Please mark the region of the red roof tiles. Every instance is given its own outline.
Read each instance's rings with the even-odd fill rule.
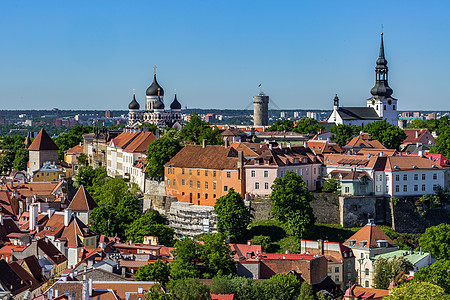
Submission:
[[[36,137],[33,141],[28,149],[29,150],[33,151],[48,150],[59,150],[58,146],[55,143],[52,139],[43,128],[42,128]]]

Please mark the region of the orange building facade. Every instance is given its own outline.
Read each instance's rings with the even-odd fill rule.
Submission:
[[[244,162],[243,154],[231,147],[217,146],[212,146],[186,145],[183,149],[168,162],[165,166],[166,193],[177,197],[178,201],[202,205],[214,206],[216,199],[228,193],[229,189],[233,189],[244,197],[245,193],[245,173],[243,168]]]

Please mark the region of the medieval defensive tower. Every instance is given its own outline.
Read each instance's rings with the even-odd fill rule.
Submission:
[[[253,96],[254,114],[254,126],[267,126],[268,124],[268,112],[269,96],[265,95],[262,91],[257,96]]]

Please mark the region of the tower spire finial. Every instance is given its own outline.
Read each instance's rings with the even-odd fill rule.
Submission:
[[[135,88],[133,88],[133,95],[135,95]]]
[[[177,94],[176,89],[175,87],[175,96]]]
[[[158,99],[160,96],[160,90],[162,89],[158,88]]]
[[[157,67],[155,64],[153,68],[154,68],[154,76],[156,76],[156,71]]]

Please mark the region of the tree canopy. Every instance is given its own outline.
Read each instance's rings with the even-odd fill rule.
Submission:
[[[98,167],[94,169],[92,166],[81,166],[78,171],[75,175],[75,179],[74,186],[78,189],[82,184],[90,193],[94,193],[94,186],[97,186],[102,183],[102,181],[106,179],[107,175],[106,170],[102,167]]]
[[[165,285],[169,282],[169,277],[170,273],[168,263],[162,261],[158,259],[154,263],[150,263],[146,265],[139,268],[135,280],[138,281],[157,281]]]
[[[319,125],[318,121],[312,118],[302,118],[297,121],[295,127],[293,131],[296,132],[303,134],[316,134],[322,129],[323,131],[324,127],[320,125]]]
[[[157,236],[160,244],[170,247],[174,245],[174,235],[175,233],[173,228],[166,225],[167,219],[157,211],[151,210],[140,216],[136,219],[126,228],[125,233],[127,240],[131,240],[136,243],[142,243],[144,236]]]
[[[61,133],[55,140],[56,145],[59,147],[58,158],[61,162],[64,158],[64,151],[65,151],[77,145],[83,141],[83,135],[88,133],[92,133],[95,129],[91,126],[86,126],[76,125],[69,130],[65,133]]]
[[[0,174],[8,174],[14,169],[23,171],[27,169],[28,155],[28,151],[25,146],[24,141],[24,137],[18,136],[11,136],[9,137],[2,137],[0,141],[0,148],[2,151],[0,154]]]
[[[281,121],[276,121],[273,125],[268,128],[265,129],[266,132],[271,132],[275,131],[288,132],[293,131],[294,127],[294,125],[293,121],[289,120],[285,120]]]
[[[414,281],[418,282],[421,281],[425,281],[430,283],[435,284],[443,288],[446,293],[450,294],[450,260],[440,259],[442,260],[437,260],[434,264],[420,268],[414,275]]]
[[[190,120],[181,130],[181,134],[185,142],[189,144],[197,144],[201,143],[204,138],[206,140],[207,144],[212,145],[222,145],[223,143],[220,133],[217,127],[211,127],[205,120],[204,122],[196,112],[190,116]]]
[[[214,208],[217,215],[217,230],[225,235],[229,235],[231,240],[241,242],[245,236],[247,228],[251,220],[251,214],[249,208],[244,203],[243,199],[239,193],[235,192],[231,187],[227,194],[217,199]]]
[[[272,215],[278,220],[285,223],[290,234],[298,238],[302,238],[306,233],[314,227],[315,218],[310,203],[312,201],[313,197],[303,181],[301,176],[292,171],[287,171],[283,177],[276,178],[272,187],[272,193],[270,197],[273,204]]]
[[[450,260],[450,224],[443,223],[436,226],[431,227],[427,228],[425,232],[422,236],[419,241],[420,246],[425,250],[431,252],[434,256],[435,254],[437,259],[443,259]]]
[[[448,158],[450,158],[450,127],[446,127],[448,128],[443,129],[436,139],[435,140],[435,145],[430,149],[430,153],[434,153],[441,154]]]
[[[379,121],[367,124],[364,128],[364,132],[370,134],[371,138],[377,140],[387,148],[392,149],[399,149],[399,147],[405,139],[406,135],[404,131],[398,127],[394,125],[390,124],[385,120]]]
[[[449,295],[445,293],[443,289],[436,285],[426,282],[414,282],[412,281],[393,288],[390,291],[390,295],[382,299],[393,300],[410,300],[412,299],[417,300],[450,299]]]
[[[341,125],[334,125],[330,130],[333,134],[330,138],[340,146],[344,146],[355,136],[359,134],[359,132],[363,129],[359,126],[351,125],[339,124]]]
[[[164,177],[164,164],[166,163],[182,149],[182,141],[168,135],[158,139],[151,143],[148,147],[147,155],[147,159],[148,165],[146,169],[150,177]]]
[[[375,262],[375,268],[374,283],[377,289],[387,289],[394,278],[394,281],[403,271],[403,274],[407,274],[410,271],[414,269],[412,264],[406,259],[402,256],[403,257],[396,257],[389,259],[382,257],[378,257]]]

